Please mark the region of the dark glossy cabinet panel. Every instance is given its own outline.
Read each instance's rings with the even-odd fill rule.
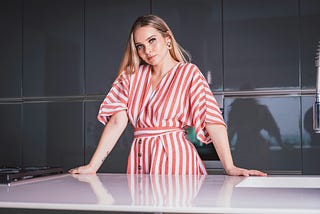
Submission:
[[[191,54],[193,62],[198,65],[198,66],[206,77],[210,79],[211,87],[216,90],[222,90],[223,83],[222,82],[222,33],[222,4],[220,0],[199,0],[195,1],[189,0],[182,1],[178,0],[152,0],[152,12],[162,17],[166,21],[173,32],[177,40],[183,48],[184,47]]]
[[[177,40],[192,56],[192,61],[198,66],[209,81],[219,103],[220,107],[224,107],[224,114],[228,127],[231,147],[235,163],[240,166],[271,171],[300,172],[304,174],[320,174],[319,162],[320,158],[320,134],[314,134],[312,127],[312,106],[314,99],[309,89],[315,89],[315,59],[317,46],[320,39],[320,0],[143,0],[1,0],[0,5],[0,123],[0,165],[15,166],[29,166],[40,165],[61,166],[66,170],[89,162],[99,141],[104,126],[97,119],[98,108],[103,100],[97,97],[107,94],[116,76],[132,23],[140,15],[151,13],[161,16],[170,26]],[[133,128],[129,125],[118,141],[111,153],[100,168],[99,172],[126,172],[127,160],[133,137]],[[282,95],[282,89],[289,89],[296,92],[293,96]],[[248,94],[246,90],[257,90],[254,94]],[[279,94],[269,94],[270,90],[276,90]]]
[[[66,1],[60,0],[24,0],[24,7],[23,32],[23,85],[24,89],[23,96],[54,96],[77,95],[83,94],[83,61],[84,51],[83,42],[84,40],[83,1],[79,0],[70,0]]]
[[[101,172],[126,173],[127,161],[128,156],[131,148],[131,144],[133,140],[133,130],[129,123],[127,129],[125,130],[113,149],[104,162],[98,171]],[[102,132],[105,126],[97,120],[97,116],[100,105],[102,101],[100,101],[89,101],[85,102],[85,116],[86,120],[85,125],[85,161],[87,164],[90,160],[97,146]]]
[[[223,0],[223,36],[224,58],[224,84],[225,90],[250,90],[258,88],[270,88],[274,89],[289,88],[299,88],[299,0],[257,0],[253,1],[249,0]]]
[[[302,144],[303,152],[302,156],[303,160],[303,174],[320,174],[320,167],[318,163],[320,162],[320,134],[316,134],[313,130],[313,119],[312,121],[313,114],[313,110],[314,96],[304,96],[306,97],[302,97]]]
[[[106,0],[90,0],[85,2],[85,48],[86,52],[85,57],[86,94],[105,94],[111,86],[118,72],[119,67],[125,48],[131,26],[137,17],[149,13],[149,1],[145,0]]]
[[[21,97],[21,79],[22,75],[21,66],[21,55],[22,27],[21,23],[22,21],[22,0],[2,0],[0,3],[0,27],[1,31],[0,36],[0,98],[4,98]]]
[[[225,98],[225,116],[228,126],[228,133],[231,147],[235,163],[241,167],[255,168],[272,171],[276,170],[283,171],[301,171],[301,142],[300,127],[299,123],[300,119],[300,97],[262,97],[258,98]]]
[[[320,0],[300,0],[301,16],[301,74],[302,88],[315,88],[316,82],[315,83],[316,75],[316,69],[315,64],[316,50],[319,44],[320,38],[320,27],[319,29],[320,21]]]
[[[83,156],[84,152],[83,127],[83,102],[49,102],[47,103],[25,103],[23,107],[23,162],[24,166],[57,166],[62,167],[66,170],[77,165],[83,164],[84,160]]]
[[[21,166],[21,153],[22,149],[21,140],[21,104],[0,104],[0,143],[0,166],[10,166],[8,167],[17,166]]]

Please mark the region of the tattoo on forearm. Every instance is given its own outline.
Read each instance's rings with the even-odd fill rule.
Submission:
[[[107,151],[105,156],[102,160],[102,164],[104,162],[106,158],[109,154],[111,152]]]

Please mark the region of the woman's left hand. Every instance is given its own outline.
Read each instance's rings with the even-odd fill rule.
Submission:
[[[241,168],[235,166],[231,168],[227,170],[226,169],[226,173],[231,176],[247,176],[245,177],[250,176],[267,176],[267,173],[262,172],[258,170],[252,170]]]

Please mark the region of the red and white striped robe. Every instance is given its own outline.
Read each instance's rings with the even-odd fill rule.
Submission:
[[[128,159],[127,172],[137,174],[143,173],[154,174],[207,174],[205,167],[196,149],[193,145],[186,137],[184,127],[189,126],[195,127],[197,138],[204,143],[210,143],[211,140],[205,128],[205,123],[220,124],[226,125],[217,103],[212,93],[206,80],[196,65],[189,63],[184,63],[180,62],[171,69],[161,80],[157,88],[153,89],[151,85],[151,66],[147,65],[141,65],[138,72],[131,74],[123,74],[120,78],[116,80],[100,107],[98,118],[102,123],[106,124],[111,116],[115,113],[122,110],[126,110],[128,117],[134,128],[134,138]]]

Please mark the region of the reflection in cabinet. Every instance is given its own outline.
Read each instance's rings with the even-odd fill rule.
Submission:
[[[254,98],[226,98],[225,103],[225,116],[228,126],[228,133],[235,163],[241,167],[256,168],[263,170],[274,170],[301,171],[301,141],[299,121],[300,115],[300,97],[256,97]]]
[[[306,96],[302,98],[302,146],[302,150],[303,173],[306,174],[320,174],[320,168],[318,164],[316,164],[320,162],[320,134],[316,134],[313,129],[312,124],[312,115],[313,107],[312,107],[314,100],[314,96]]]

